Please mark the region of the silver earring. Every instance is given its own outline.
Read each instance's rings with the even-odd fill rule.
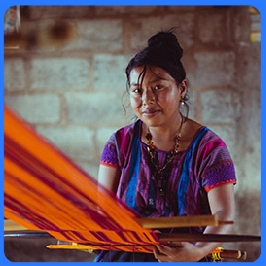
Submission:
[[[185,101],[184,101],[183,97],[181,97],[180,104],[180,105],[184,106],[182,105],[185,105]]]

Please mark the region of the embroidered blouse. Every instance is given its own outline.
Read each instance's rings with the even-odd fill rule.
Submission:
[[[179,151],[170,164],[163,172],[163,188],[165,192],[163,196],[159,193],[157,175],[151,162],[150,155],[147,149],[147,144],[141,141],[142,120],[137,121],[120,129],[113,134],[105,145],[101,157],[100,164],[111,167],[115,167],[120,170],[121,175],[117,192],[117,197],[121,199],[130,207],[144,216],[156,217],[163,216],[174,216],[189,215],[210,214],[210,209],[207,197],[207,193],[214,188],[230,183],[235,184],[236,180],[234,166],[225,142],[221,138],[208,128],[203,126],[198,130],[189,146],[186,150]],[[156,149],[157,158],[159,166],[163,166],[171,153]],[[204,228],[193,228],[199,232],[203,232]]]

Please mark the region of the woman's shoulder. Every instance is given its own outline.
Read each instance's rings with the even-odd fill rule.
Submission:
[[[199,146],[204,146],[212,144],[225,146],[226,145],[222,138],[216,133],[208,127],[197,122],[191,119],[188,119],[187,124],[186,135],[184,139],[184,146],[188,148],[188,147],[194,145],[192,144],[198,143]]]
[[[217,132],[213,131],[210,127],[204,126],[204,128],[205,134],[203,135],[202,142],[206,143],[211,142],[215,143],[219,143],[223,145],[226,145],[225,141],[222,138]]]

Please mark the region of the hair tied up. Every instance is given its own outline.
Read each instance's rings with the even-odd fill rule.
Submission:
[[[160,51],[161,52],[163,52],[171,54],[171,56],[174,56],[177,60],[181,60],[181,59],[183,55],[183,50],[178,41],[176,37],[172,32],[173,31],[160,31],[155,35],[151,37],[148,41],[148,48]]]

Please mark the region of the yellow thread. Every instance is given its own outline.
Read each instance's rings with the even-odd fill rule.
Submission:
[[[93,253],[93,249],[89,249],[87,250],[85,249],[81,251],[92,253]],[[76,243],[72,243],[72,246],[78,246],[78,244]]]
[[[221,253],[223,249],[222,247],[217,247],[212,253],[212,259],[214,262],[219,261],[221,261],[222,260],[221,255]]]

